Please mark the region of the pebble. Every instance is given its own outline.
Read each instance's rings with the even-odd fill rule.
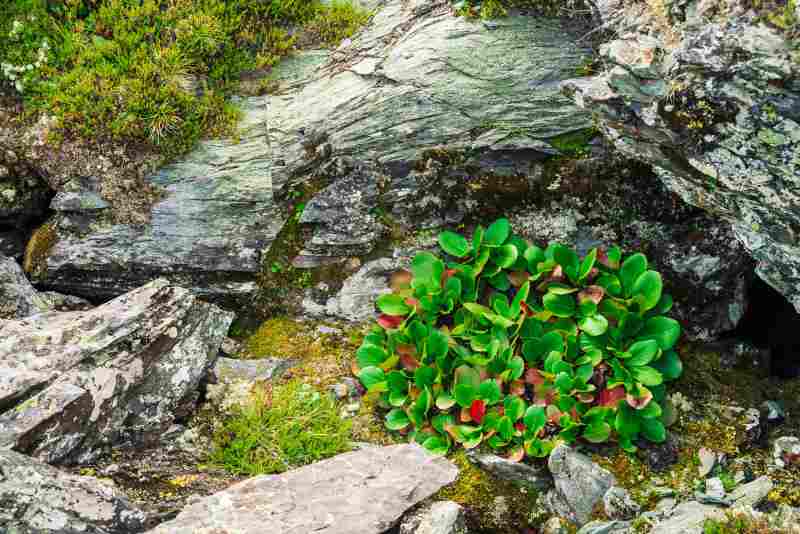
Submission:
[[[717,453],[706,448],[701,448],[698,452],[698,457],[700,462],[699,471],[699,477],[705,477],[709,475],[717,463]]]

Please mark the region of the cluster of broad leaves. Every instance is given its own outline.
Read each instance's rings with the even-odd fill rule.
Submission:
[[[559,441],[618,442],[623,449],[633,451],[640,436],[656,443],[666,439],[662,417],[665,382],[679,377],[683,367],[674,347],[681,333],[678,322],[663,315],[673,306],[671,297],[663,293],[660,273],[649,269],[646,257],[638,252],[623,259],[619,248],[593,249],[581,259],[573,249],[554,243],[543,249],[512,234],[508,220],[499,219],[487,228],[477,227],[471,242],[461,235],[447,231],[437,238],[446,256],[444,260],[426,251],[415,256],[409,271],[394,273],[391,292],[376,299],[381,315],[357,352],[357,374],[369,392],[379,392],[389,410],[384,419],[387,428],[409,436],[434,453],[444,454],[457,444],[469,449],[484,444],[518,461],[527,456],[546,457]]]

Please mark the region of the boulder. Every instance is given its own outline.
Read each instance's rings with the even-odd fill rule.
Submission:
[[[757,273],[800,309],[800,127],[800,64],[793,56],[791,34],[759,22],[763,19],[739,8],[740,2],[714,3],[715,10],[696,10],[694,2],[683,2],[670,7],[666,13],[653,9],[631,9],[620,0],[607,0],[597,3],[604,27],[619,37],[601,48],[609,68],[595,77],[566,81],[564,91],[573,96],[578,104],[596,113],[603,133],[622,153],[653,166],[666,187],[686,201],[731,224],[735,236],[757,263]]]
[[[35,456],[49,463],[90,461],[102,446],[129,438],[144,439],[165,429],[192,405],[201,379],[218,354],[219,347],[232,321],[232,314],[200,301],[185,289],[173,286],[162,278],[89,311],[41,313],[24,319],[0,321],[0,448],[9,448]]]
[[[367,447],[278,475],[264,475],[255,477],[235,485],[226,490],[191,504],[174,519],[152,530],[147,534],[194,534],[218,532],[222,530],[239,534],[261,534],[267,527],[272,534],[306,532],[362,534],[381,534],[396,525],[404,512],[456,479],[458,470],[452,463],[442,458],[435,458],[417,445],[404,444],[385,447]]]
[[[617,482],[612,474],[595,463],[587,456],[576,451],[568,446],[561,444],[552,451],[548,460],[548,465],[555,482],[555,488],[544,495],[544,505],[553,514],[565,518],[579,526],[589,522],[596,505],[602,501],[606,493]]]
[[[40,295],[31,285],[18,263],[14,260],[0,254],[0,320],[21,318],[48,310],[52,307],[47,300]]]
[[[421,508],[404,517],[399,528],[399,534],[467,534],[464,509],[457,503],[450,501],[437,501]]]
[[[127,534],[141,532],[145,527],[145,514],[133,506],[108,482],[89,477],[67,474],[27,456],[8,450],[0,449],[0,531],[10,534]]]

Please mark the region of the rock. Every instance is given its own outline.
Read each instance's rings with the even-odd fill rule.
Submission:
[[[20,267],[13,259],[0,255],[0,319],[17,319],[45,311],[51,308],[47,301],[33,288]]]
[[[716,452],[704,447],[698,450],[698,459],[700,463],[698,469],[698,473],[701,478],[707,477],[713,470],[717,463],[718,456]]]
[[[736,429],[736,444],[743,449],[747,449],[757,446],[765,436],[764,427],[762,423],[759,410],[752,408],[744,408],[733,405],[721,407],[720,416],[722,420],[727,422]]]
[[[496,455],[470,451],[467,456],[470,461],[499,479],[508,481],[520,486],[530,488],[539,491],[547,490],[553,486],[553,478],[544,466],[538,466],[520,462],[513,462]]]
[[[242,343],[234,340],[228,337],[226,337],[223,341],[220,349],[223,354],[229,357],[234,357],[238,354],[242,347]]]
[[[775,425],[783,422],[786,416],[785,411],[779,403],[770,400],[761,404],[760,411],[761,418],[767,422],[767,423]]]
[[[561,444],[552,451],[548,461],[548,466],[555,482],[555,487],[543,496],[545,507],[553,514],[563,517],[580,526],[588,522],[597,503],[601,502],[607,490],[617,482],[613,475],[593,462],[589,457],[577,452],[565,445]]]
[[[209,374],[209,382],[213,384],[230,384],[237,381],[244,381],[252,383],[258,381],[266,381],[271,380],[279,375],[296,363],[296,360],[275,358],[268,358],[247,360],[224,357],[218,357]]]
[[[598,4],[603,26],[623,37],[603,46],[609,65],[608,70],[595,77],[575,80],[563,84],[566,92],[573,95],[577,103],[597,114],[602,132],[622,153],[653,166],[669,189],[689,203],[732,223],[734,235],[757,262],[757,273],[800,309],[800,252],[796,230],[800,225],[800,96],[800,68],[792,56],[791,34],[760,23],[760,17],[721,5],[710,18],[688,16],[694,1],[672,5],[667,23],[657,9],[622,10],[617,2],[606,1]],[[634,23],[633,11],[641,15]]]
[[[76,296],[63,294],[52,291],[39,292],[40,297],[47,303],[49,310],[56,311],[86,311],[94,307],[92,303],[85,299]]]
[[[211,531],[221,527],[239,534],[262,533],[266,524],[273,534],[304,532],[338,532],[352,534],[380,534],[395,525],[405,511],[456,479],[458,471],[454,465],[445,459],[433,457],[417,445],[404,444],[385,447],[371,447],[344,454],[279,475],[262,475],[237,484],[224,491],[192,503],[174,519],[152,530],[149,534],[194,534]]]
[[[734,501],[736,507],[755,507],[763,501],[773,489],[774,485],[769,476],[764,475],[748,483],[739,486],[732,491],[729,496],[732,501]]]
[[[706,495],[712,499],[721,500],[725,497],[726,493],[723,483],[721,479],[717,477],[713,477],[706,480],[705,484],[706,488]]]
[[[785,436],[775,440],[773,447],[773,462],[776,467],[781,468],[800,462],[800,438],[789,436]]]
[[[376,314],[374,302],[379,295],[390,292],[388,285],[388,280],[391,274],[401,268],[401,262],[393,258],[382,258],[365,263],[355,274],[345,280],[341,289],[322,305],[317,304],[310,297],[305,299],[303,305],[306,312],[312,315],[333,317],[353,322],[361,322],[372,320]]]
[[[133,506],[110,484],[93,478],[66,474],[24,455],[0,447],[0,531],[9,533],[66,534],[128,534],[141,531],[145,526],[145,514]]]
[[[585,525],[579,530],[577,534],[629,534],[631,531],[631,522],[627,521],[604,521],[596,520]]]
[[[6,230],[0,229],[0,255],[2,255],[16,260],[21,261],[24,254],[25,246],[25,241],[24,232],[17,230]]]
[[[661,472],[666,470],[678,461],[679,451],[679,445],[674,435],[670,433],[665,441],[661,443],[657,443],[644,441],[640,442],[639,447],[638,455],[654,472]]]
[[[20,229],[25,227],[32,221],[43,216],[46,212],[48,199],[50,192],[46,184],[38,178],[32,176],[16,175],[10,172],[4,176],[2,170],[3,156],[0,154],[0,226],[8,226]]]
[[[404,517],[399,528],[399,534],[467,534],[464,510],[460,505],[451,501],[438,501],[424,507]]]
[[[611,519],[629,520],[634,518],[641,510],[641,506],[633,499],[628,491],[618,486],[613,486],[607,490],[603,497],[604,509],[607,517]]]
[[[99,307],[83,312],[51,312],[38,314],[21,320],[0,321],[0,446],[31,454],[49,463],[67,462],[80,463],[91,461],[102,446],[131,439],[148,439],[169,427],[175,418],[186,414],[198,394],[198,386],[206,370],[217,356],[220,344],[231,323],[232,314],[200,301],[187,290],[172,286],[162,278]]]
[[[705,505],[694,501],[686,501],[675,507],[669,516],[665,519],[656,523],[650,531],[650,534],[673,534],[677,533],[686,534],[703,534],[703,522],[708,518],[720,518],[724,515],[724,511],[714,506]]]
[[[568,534],[568,529],[565,523],[561,518],[557,517],[551,517],[544,525],[542,529],[542,534]]]

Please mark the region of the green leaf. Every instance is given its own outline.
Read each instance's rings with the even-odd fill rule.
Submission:
[[[522,351],[523,355],[527,361],[532,363],[546,357],[552,352],[557,352],[561,353],[565,350],[563,337],[557,331],[552,331],[539,338],[534,338],[527,340],[523,343]]]
[[[511,287],[511,283],[506,272],[500,271],[487,279],[487,280],[491,286],[500,291],[507,291]]]
[[[443,456],[447,454],[450,446],[447,438],[439,436],[430,437],[423,442],[422,446],[431,453],[438,456]]]
[[[385,418],[385,424],[388,429],[395,431],[403,429],[410,425],[411,422],[406,412],[398,408],[394,408],[388,412]]]
[[[389,391],[399,393],[405,395],[408,390],[408,378],[403,371],[395,370],[386,374],[386,379]]]
[[[414,404],[413,410],[424,419],[431,407],[432,403],[431,394],[429,390],[425,387],[417,398]]]
[[[643,366],[648,364],[658,356],[660,349],[657,342],[651,339],[650,340],[638,341],[632,344],[628,350],[631,356],[625,362],[626,366]]]
[[[484,244],[497,247],[505,243],[510,234],[510,224],[508,219],[502,218],[490,225],[485,234],[484,239]]]
[[[451,231],[446,231],[439,234],[438,239],[439,244],[444,251],[448,254],[455,257],[461,258],[467,255],[470,251],[470,245],[466,238],[458,234]]]
[[[645,407],[638,411],[640,417],[645,418],[660,418],[662,414],[662,409],[658,402],[652,399]]]
[[[647,320],[642,331],[638,334],[640,339],[653,339],[658,342],[661,349],[666,351],[672,348],[679,339],[681,330],[679,323],[673,319],[661,316],[657,316]]]
[[[592,336],[599,336],[605,333],[608,328],[608,321],[603,315],[599,314],[589,316],[579,319],[578,325],[581,330]]]
[[[555,261],[563,267],[565,273],[572,279],[578,278],[577,277],[580,265],[580,261],[576,252],[570,248],[559,244],[556,244],[553,248],[553,257]]]
[[[483,400],[486,401],[487,405],[492,405],[496,403],[501,399],[502,393],[499,386],[494,379],[487,379],[482,382],[478,390],[478,397]]]
[[[504,415],[509,418],[513,422],[515,422],[522,417],[525,412],[526,408],[525,402],[520,397],[509,395],[504,399]]]
[[[660,315],[665,314],[671,310],[673,306],[673,299],[671,295],[662,293],[661,297],[658,303],[652,311]]]
[[[568,373],[564,372],[559,372],[555,380],[555,384],[563,395],[566,395],[570,393],[573,387],[573,380]]]
[[[440,287],[442,275],[444,271],[444,264],[439,258],[428,252],[421,252],[416,255],[412,261],[411,266],[411,271],[414,277],[412,284],[413,287],[423,287],[430,291],[438,291]]]
[[[456,400],[447,392],[443,392],[438,395],[435,404],[437,408],[444,411],[449,409],[456,404]]]
[[[524,372],[525,363],[523,359],[519,356],[515,356],[509,360],[507,370],[509,374],[508,381],[516,380],[521,378]]]
[[[663,353],[662,356],[652,363],[652,366],[660,372],[665,380],[675,380],[681,376],[683,368],[682,363],[677,353],[673,350],[668,350]]]
[[[639,276],[647,270],[647,260],[644,254],[638,253],[627,258],[620,268],[620,277],[626,298],[630,296],[634,285]]]
[[[391,406],[396,407],[402,407],[408,399],[407,394],[403,392],[389,391],[389,397],[388,401]]]
[[[507,441],[513,437],[514,433],[513,420],[507,415],[500,418],[497,427],[497,431],[501,438]]]
[[[475,387],[470,384],[462,383],[455,386],[453,393],[455,399],[459,406],[463,408],[469,408],[476,397],[477,391]]]
[[[661,298],[663,286],[661,276],[658,272],[650,270],[640,275],[636,280],[634,284],[631,292],[635,299],[639,303],[641,311],[646,311],[655,307],[659,302]]]
[[[361,345],[356,354],[359,368],[369,367],[371,366],[378,367],[389,357],[383,348],[365,342],[365,343]]]
[[[479,388],[481,381],[479,372],[475,369],[466,365],[462,365],[455,369],[454,376],[454,380],[455,384],[467,384],[471,386],[476,390]]]
[[[503,245],[495,249],[493,254],[493,258],[496,264],[505,269],[510,268],[516,262],[518,255],[518,249],[513,245],[509,244],[507,245]]]
[[[530,282],[526,281],[519,289],[516,294],[514,298],[510,307],[510,319],[516,319],[519,314],[521,310],[521,303],[527,300],[530,290]]]
[[[632,438],[640,431],[640,420],[635,414],[633,409],[629,407],[624,403],[620,403],[614,423],[615,430],[621,437]]]
[[[407,315],[413,309],[405,303],[403,297],[395,294],[383,294],[378,297],[376,302],[380,311],[388,315],[399,316]]]
[[[578,275],[579,280],[583,280],[587,278],[595,264],[597,253],[597,248],[592,248],[581,263]]]
[[[575,311],[575,299],[569,295],[558,295],[551,293],[546,293],[543,298],[543,302],[545,309],[549,311],[558,317],[571,317]]]
[[[660,385],[663,381],[663,375],[652,367],[646,366],[636,367],[629,368],[629,370],[634,380],[635,380],[646,386],[655,386]]]
[[[435,382],[437,375],[437,370],[432,367],[423,366],[416,369],[414,376],[414,381],[418,388],[423,389],[427,387],[431,387]]]
[[[378,367],[370,366],[362,369],[359,373],[359,379],[367,390],[371,390],[375,386],[382,383],[386,384],[386,379],[384,371]],[[385,386],[388,388],[388,385]]]
[[[527,248],[523,254],[524,257],[527,262],[528,266],[528,270],[533,273],[537,273],[537,265],[546,260],[545,255],[543,250],[539,246],[532,245]]]
[[[434,359],[438,359],[444,357],[448,351],[448,339],[446,334],[437,329],[431,329],[431,330],[427,339],[427,352],[428,356]]]
[[[485,229],[479,225],[475,230],[473,236],[472,251],[473,255],[477,258],[480,249],[483,244],[483,241],[485,233]]]
[[[588,441],[594,443],[602,443],[608,440],[611,432],[611,428],[609,424],[603,421],[598,421],[587,426],[582,436]]]
[[[595,283],[599,286],[603,287],[607,293],[613,296],[620,296],[622,292],[622,287],[619,278],[615,275],[608,273],[604,273],[600,275]]]
[[[526,432],[530,435],[534,435],[545,426],[547,419],[545,408],[540,406],[530,406],[526,411],[524,415],[523,422],[526,428]]]
[[[662,422],[656,418],[647,418],[641,420],[641,430],[644,437],[650,441],[657,443],[663,443],[666,439],[666,430]]]
[[[447,431],[447,427],[451,425],[455,424],[455,419],[453,415],[446,413],[436,415],[432,418],[431,423],[434,429],[438,432],[443,434]]]

